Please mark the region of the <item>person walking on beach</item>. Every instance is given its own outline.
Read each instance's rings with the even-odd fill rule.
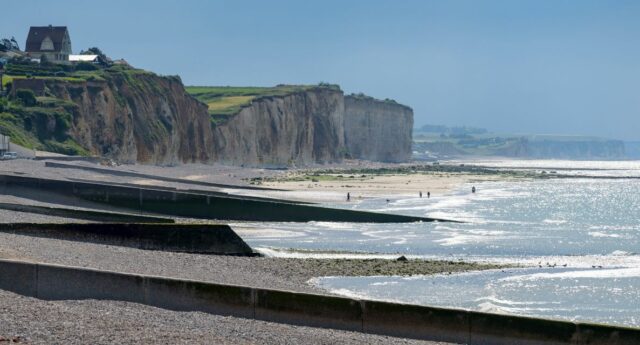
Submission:
[[[427,194],[427,198],[430,198],[430,193],[428,190]]]
[[[420,191],[419,193],[419,197],[422,198],[422,192]]]
[[[347,196],[347,201],[350,201],[350,194],[348,191]]]
[[[474,186],[472,186],[472,193],[475,193],[476,191],[476,187]]]

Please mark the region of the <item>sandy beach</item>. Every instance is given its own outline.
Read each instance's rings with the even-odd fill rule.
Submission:
[[[394,198],[417,197],[421,191],[426,198],[428,192],[433,196],[439,196],[449,193],[456,188],[467,183],[496,180],[501,177],[495,176],[477,175],[466,173],[428,173],[371,175],[361,174],[357,175],[351,174],[324,174],[308,180],[300,181],[304,176],[308,176],[310,172],[293,172],[279,180],[262,183],[262,186],[288,190],[288,192],[262,192],[268,196],[278,196],[295,200],[318,202],[346,202],[346,194],[349,193],[352,201],[370,198]]]
[[[86,162],[70,162],[65,164],[81,167],[97,167],[114,171],[131,172],[185,180],[185,183],[162,181],[151,177],[145,178],[121,176],[78,169],[45,167],[45,161],[16,160],[1,162],[0,173],[6,173],[45,178],[134,184],[148,187],[152,186],[167,187],[188,190],[220,191],[240,195],[321,203],[335,203],[346,202],[346,194],[350,193],[352,201],[369,198],[395,198],[417,196],[421,191],[426,198],[428,191],[433,196],[443,195],[466,183],[507,179],[512,177],[495,174],[479,174],[467,172],[463,169],[459,172],[417,171],[410,173],[394,173],[392,169],[405,168],[412,165],[404,164],[391,164],[357,161],[347,161],[343,164],[287,170],[276,170],[213,165],[194,164],[165,167],[142,165],[127,165],[108,167]],[[189,180],[203,182],[225,184],[230,188],[220,188],[189,184]],[[259,190],[233,189],[233,185],[260,187],[265,189]],[[376,169],[391,169],[381,174]],[[425,168],[431,166],[425,163]]]

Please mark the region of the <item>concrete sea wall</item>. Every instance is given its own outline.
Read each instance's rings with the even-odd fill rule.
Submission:
[[[332,328],[411,338],[472,344],[553,344],[592,345],[607,344],[623,345],[638,344],[640,340],[640,329],[503,315],[410,305],[263,289],[150,276],[137,275],[73,267],[8,260],[0,260],[0,288],[24,295],[47,300],[80,299],[94,299],[128,301],[179,311],[196,311],[276,322],[310,326]]]
[[[85,210],[57,207],[51,207],[19,204],[15,203],[0,203],[0,209],[53,216],[103,222],[138,223],[174,223],[175,221],[170,218],[155,217],[131,214],[124,213],[106,212],[90,210]]]
[[[0,175],[0,193],[20,195],[26,189],[41,193],[45,192],[65,196],[72,196],[79,199],[126,209],[158,214],[210,219],[229,220],[305,222],[314,221],[394,223],[424,221],[433,221],[437,219],[329,208],[323,207],[263,200],[238,196],[220,196],[136,187],[108,185],[96,183],[55,180],[9,175]]]
[[[90,242],[152,250],[193,253],[250,256],[254,255],[252,249],[227,225],[173,224],[125,224],[121,223],[51,224],[18,223],[6,224],[0,223],[0,232],[39,237],[54,238],[75,241]]]
[[[179,183],[221,188],[243,189],[254,190],[263,190],[268,189],[254,186],[232,185],[184,179],[167,177],[126,171],[103,168],[77,165],[52,162],[45,162],[45,167],[57,168],[75,169],[96,172],[116,176],[153,179],[154,180]],[[280,190],[278,189],[269,189],[272,190]]]

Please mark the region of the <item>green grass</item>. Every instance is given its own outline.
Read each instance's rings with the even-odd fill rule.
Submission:
[[[69,82],[83,82],[86,80],[85,79],[78,77],[59,77],[39,76],[32,76],[31,78],[35,79],[54,80]],[[6,85],[16,79],[26,79],[26,75],[3,75],[2,81],[3,83],[3,87],[6,87]]]
[[[216,98],[207,102],[209,113],[214,121],[215,119],[216,123],[221,121],[225,121],[232,115],[237,113],[245,106],[250,104],[253,99],[258,96],[230,96],[228,97],[222,97]]]
[[[339,90],[338,85],[322,84],[317,85],[280,85],[273,87],[241,87],[219,86],[209,86],[205,87],[199,86],[190,86],[186,87],[186,91],[194,97],[202,102],[207,104],[214,125],[222,123],[229,119],[231,116],[236,114],[243,108],[250,105],[254,100],[271,97],[279,97],[316,88],[325,88]]]
[[[30,149],[38,148],[40,146],[40,142],[35,133],[24,130],[23,120],[10,113],[0,113],[0,134],[5,135],[10,137],[12,142]]]

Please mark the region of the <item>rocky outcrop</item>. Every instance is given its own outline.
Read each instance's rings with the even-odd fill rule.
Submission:
[[[391,162],[405,162],[411,158],[412,146],[413,112],[411,108],[389,100],[383,101],[360,95],[358,96],[353,95],[345,97],[345,115],[344,122],[345,142],[348,153],[354,158],[376,161]]]
[[[224,164],[251,166],[268,166],[275,167],[321,163],[339,162],[344,156],[344,98],[342,92],[338,90],[319,87],[282,96],[264,97],[253,100],[251,104],[242,109],[225,123],[213,127],[213,153],[216,160]]]
[[[47,82],[48,91],[55,97],[76,104],[71,110],[73,118],[68,134],[80,145],[93,154],[113,158],[119,161],[132,163],[169,164],[212,161],[212,151],[213,143],[209,116],[206,106],[186,94],[179,77],[161,77],[151,73],[140,71],[115,72],[103,73],[102,78],[84,82],[67,82],[59,80],[52,80]]]

